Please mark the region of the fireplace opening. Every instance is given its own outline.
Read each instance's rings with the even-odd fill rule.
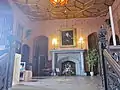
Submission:
[[[71,61],[66,61],[62,63],[62,69],[61,67],[62,72],[61,70],[62,75],[64,75],[71,76],[76,75],[76,70],[75,63]]]

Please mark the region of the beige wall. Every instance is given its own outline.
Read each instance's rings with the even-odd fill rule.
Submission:
[[[82,47],[86,49],[88,45],[87,44],[87,39],[88,35],[92,33],[92,32],[96,32],[98,31],[100,27],[103,23],[105,19],[103,18],[89,18],[85,19],[77,19],[61,20],[48,20],[39,22],[38,26],[36,26],[36,30],[33,30],[33,32],[30,40],[26,42],[30,44],[31,48],[34,46],[32,46],[33,44],[29,42],[32,42],[33,41],[35,37],[42,35],[47,36],[49,39],[49,50],[53,49],[52,42],[52,38],[57,38],[58,40],[59,46],[58,44],[58,49],[64,49],[62,48],[60,48],[60,43],[59,38],[60,34],[59,36],[60,32],[59,29],[64,28],[76,28],[77,34],[77,40],[76,44],[78,41],[78,40],[81,36],[83,37],[85,42],[83,46],[85,47]],[[80,47],[77,44],[77,47],[73,48],[72,49],[76,49]],[[63,48],[65,49],[70,49],[72,48]],[[50,56],[49,59],[51,58]]]
[[[44,31],[43,34],[44,35],[48,37],[49,37],[49,42],[50,40],[49,45],[49,49],[52,49],[53,48],[51,44],[52,44],[51,38],[55,37],[59,38],[60,31],[59,30],[59,29],[64,28],[76,28],[77,34],[77,42],[78,40],[81,36],[86,40],[84,41],[87,41],[87,37],[90,33],[95,32],[97,32],[104,21],[104,18],[89,18],[87,19],[77,19],[61,20],[52,20],[42,21],[41,26],[42,26],[39,31],[38,31],[33,35],[36,36],[38,32],[42,29]],[[87,48],[87,44],[86,42],[84,48]],[[59,43],[59,40],[58,41]]]
[[[14,23],[13,28],[14,26],[13,30],[14,28],[14,33],[15,35],[18,29],[17,25],[20,24],[24,27],[23,31],[24,30],[23,34],[24,34],[23,36],[23,40],[22,44],[28,44],[29,45],[31,49],[30,50],[30,59],[33,59],[31,58],[32,56],[32,49],[33,45],[32,47],[33,41],[32,37],[33,37],[35,36],[31,35],[31,38],[30,36],[29,40],[24,39],[25,34],[26,30],[31,29],[32,30],[32,35],[34,33],[33,32],[38,31],[40,26],[40,23],[39,25],[40,22],[34,22],[30,21],[27,17],[16,5],[11,2],[10,3],[11,5],[13,10],[14,16]]]

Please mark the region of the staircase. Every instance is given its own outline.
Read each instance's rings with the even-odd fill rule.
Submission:
[[[120,46],[109,46],[107,42],[106,35],[107,35],[107,31],[106,30],[102,28],[100,31],[99,36],[99,47],[100,45],[99,49],[100,51],[101,65],[102,69],[101,67],[102,72],[103,82],[105,90],[120,90]]]

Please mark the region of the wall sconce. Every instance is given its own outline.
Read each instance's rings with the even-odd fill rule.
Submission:
[[[55,38],[52,39],[52,44],[54,48],[55,50],[56,48],[56,47],[58,43],[57,44],[57,39]]]
[[[83,37],[80,37],[78,43],[80,44],[80,48],[83,49],[84,40]]]

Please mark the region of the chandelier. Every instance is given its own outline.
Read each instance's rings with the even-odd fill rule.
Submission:
[[[68,2],[68,0],[50,0],[51,3],[55,6],[62,6],[67,4]]]

